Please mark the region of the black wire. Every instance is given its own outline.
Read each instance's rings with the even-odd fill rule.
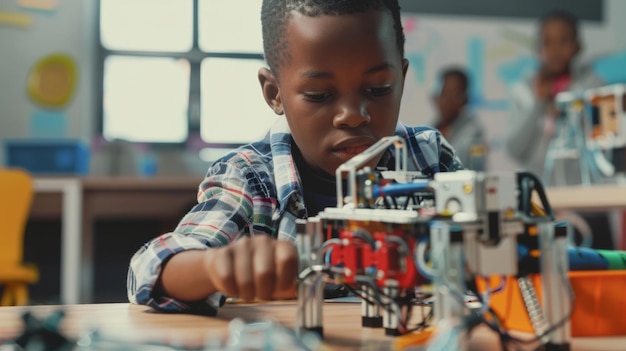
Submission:
[[[391,205],[388,200],[388,197],[383,197],[384,202],[386,210],[387,209],[391,209]]]
[[[411,333],[417,331],[422,330],[426,328],[430,325],[430,323],[434,316],[434,310],[431,308],[428,314],[424,317],[423,311],[424,305],[421,305],[422,315],[422,321],[412,328],[407,328],[406,334],[407,333]]]
[[[382,300],[378,300],[374,301],[364,295],[362,289],[353,286],[349,284],[344,284],[345,288],[363,300],[372,305],[377,305],[379,306],[389,313],[394,313],[393,306],[396,305],[402,315],[400,319],[400,323],[404,334],[420,330],[425,328],[431,324],[429,324],[433,316],[433,310],[431,309],[428,315],[416,326],[412,328],[409,327],[409,323],[412,316],[412,309],[415,303],[416,296],[409,290],[407,294],[393,298],[386,294],[377,287],[365,282],[364,284],[377,291],[379,295],[384,297],[393,302],[389,303],[383,303]]]
[[[543,186],[540,180],[533,174],[529,172],[518,172],[517,177],[519,189],[519,210],[530,217],[531,213],[531,209],[532,191],[535,190],[540,198],[542,205],[547,215],[549,215],[552,220],[554,220],[554,215]]]
[[[499,322],[501,319],[490,306],[488,311],[492,316],[498,325],[495,325],[487,320],[484,316],[472,310],[471,309],[472,315],[476,320],[478,324],[472,325],[471,329],[472,329],[479,324],[484,324],[492,330],[498,334],[501,346],[503,351],[507,351],[507,342],[512,339],[515,339],[507,331],[500,328],[500,324]],[[479,302],[484,306],[484,301],[481,294],[477,291],[477,287],[474,279],[470,279],[467,283],[468,288],[476,297]],[[463,305],[465,302],[463,299]],[[468,336],[470,331],[468,330]]]
[[[370,300],[369,298],[364,295],[362,290],[360,289],[355,288],[348,284],[344,284],[347,290],[354,294],[361,299],[365,301],[369,304],[373,305],[380,304],[379,302]]]
[[[571,287],[567,290],[570,296],[570,309],[565,317],[555,323],[547,329],[541,334],[529,339],[523,339],[513,336],[499,326],[501,319],[490,306],[489,311],[492,316],[493,316],[498,325],[494,325],[483,316],[479,316],[483,323],[484,324],[494,331],[499,334],[501,341],[504,341],[503,350],[506,350],[506,343],[510,343],[527,346],[536,343],[546,336],[550,334],[567,323],[573,313],[574,307],[574,296]],[[484,304],[481,294],[478,293],[474,280],[470,280],[468,284],[467,284],[470,289],[476,296],[480,303]],[[476,315],[478,314],[474,311],[471,311]],[[566,285],[569,282],[565,281]]]
[[[395,197],[393,196],[390,197],[394,206],[394,209],[398,209],[398,205]]]
[[[410,201],[411,201],[412,197],[411,196],[407,196],[404,198],[406,198],[403,209],[405,210],[408,209]]]

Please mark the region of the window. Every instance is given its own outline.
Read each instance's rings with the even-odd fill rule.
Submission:
[[[258,69],[265,65],[262,54],[260,15],[261,0],[100,0],[100,55],[102,71],[101,130],[106,140],[121,139],[135,142],[184,144],[195,135],[199,135],[202,141],[210,145],[233,146],[259,139],[277,118],[263,99],[257,77]]]
[[[103,135],[128,140],[141,141],[181,142],[187,138],[187,115],[189,96],[189,62],[185,60],[159,57],[140,57],[110,55],[105,59],[104,73],[104,90],[106,95],[103,101]]]

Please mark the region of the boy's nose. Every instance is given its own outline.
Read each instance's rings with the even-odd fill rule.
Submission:
[[[366,124],[370,122],[371,118],[364,103],[347,103],[342,105],[339,112],[336,115],[333,121],[334,125],[338,128],[345,127],[355,128],[362,124]]]

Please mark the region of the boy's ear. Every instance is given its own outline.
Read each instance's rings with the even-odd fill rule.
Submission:
[[[284,111],[278,81],[272,71],[264,67],[259,70],[258,75],[259,82],[260,82],[264,98],[266,102],[272,109],[277,115],[283,115]]]
[[[403,77],[406,78],[406,74],[408,70],[409,64],[409,63],[408,59],[404,58],[403,57],[402,64]]]

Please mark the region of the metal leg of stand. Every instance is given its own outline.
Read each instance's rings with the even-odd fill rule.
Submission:
[[[366,285],[362,285],[362,290],[364,298],[361,302],[362,312],[362,326],[372,328],[379,328],[383,326],[383,318],[380,312],[381,307],[377,301],[372,288]]]
[[[305,330],[317,332],[321,337],[323,334],[323,319],[322,313],[324,289],[323,273],[312,273],[299,282],[297,302],[298,307],[296,324],[299,332]],[[316,255],[317,251],[321,244],[321,234],[319,226],[319,221],[311,220],[296,220],[297,230],[296,245],[299,256],[299,272],[301,272],[317,263],[318,259]]]
[[[323,291],[324,283],[319,279],[321,274],[317,274],[298,285],[298,300],[297,329],[300,331],[312,331],[318,334],[323,337],[323,316],[322,312],[323,302]]]
[[[579,155],[579,163],[581,178],[581,184],[587,186],[591,184],[591,180],[589,160],[588,158],[587,151],[584,146],[584,142],[581,142],[582,145],[579,145],[578,149]]]
[[[571,301],[568,277],[567,242],[567,228],[561,227],[555,229],[554,222],[539,223],[541,259],[541,270],[543,290],[543,306],[544,314],[550,327],[560,322],[562,324],[550,334],[550,340],[546,346],[545,351],[565,351],[570,349],[569,347],[571,339],[569,320],[565,320],[571,308]]]
[[[383,293],[390,299],[389,304],[395,306],[393,307],[390,306],[384,309],[383,314],[383,326],[385,329],[385,334],[392,336],[397,336],[401,334],[399,327],[399,322],[401,318],[401,310],[399,305],[394,301],[399,295],[400,290],[396,287],[383,287]]]
[[[458,345],[453,349],[463,351],[467,349],[467,345],[465,341],[463,324],[465,306],[464,297],[465,286],[463,275],[463,245],[462,241],[453,240],[450,234],[450,228],[448,224],[441,222],[436,222],[431,227],[431,244],[435,275],[435,294],[434,309],[436,323],[441,323],[447,320],[453,326],[461,326],[457,335]]]
[[[555,162],[554,151],[549,148],[549,149],[546,154],[544,164],[543,185],[545,186],[549,186],[553,179],[554,165]]]

